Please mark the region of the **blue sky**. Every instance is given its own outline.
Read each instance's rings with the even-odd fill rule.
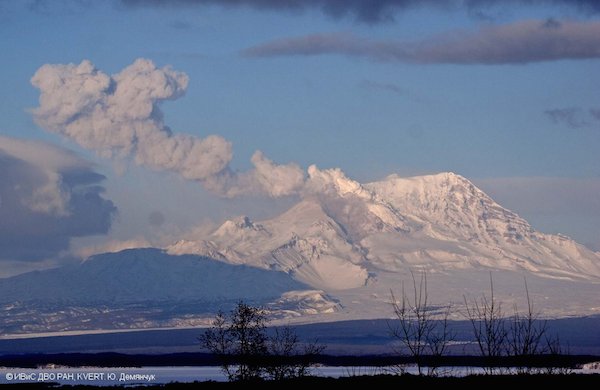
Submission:
[[[99,231],[84,244],[111,239],[144,239],[149,233],[147,215],[158,210],[172,226],[185,231],[199,221],[217,221],[232,214],[246,213],[264,216],[287,205],[291,200],[246,199],[222,200],[205,190],[202,184],[178,179],[176,174],[160,172],[100,157],[97,151],[34,122],[31,109],[37,107],[40,92],[29,80],[43,64],[79,64],[86,59],[106,75],[117,74],[139,58],[148,58],[159,68],[168,65],[190,77],[184,96],[160,103],[165,123],[173,132],[202,137],[215,133],[231,143],[233,158],[228,166],[232,172],[252,169],[250,158],[257,149],[278,164],[343,168],[347,175],[360,181],[374,181],[394,172],[403,175],[453,171],[474,181],[504,205],[516,211],[545,232],[562,232],[600,251],[600,110],[600,81],[597,77],[600,53],[600,8],[593,1],[473,1],[417,2],[405,0],[376,2],[286,1],[248,0],[240,1],[39,1],[0,1],[0,134],[12,138],[41,141],[74,151],[80,158],[94,162],[93,170],[108,177],[101,184],[119,212],[109,232]]]

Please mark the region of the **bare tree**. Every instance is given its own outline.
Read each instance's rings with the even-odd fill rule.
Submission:
[[[561,343],[558,335],[550,336],[546,334],[544,338],[545,338],[546,352],[551,356],[556,358],[563,357],[570,354],[569,346],[563,347]],[[571,374],[572,370],[570,367],[562,365],[557,365],[555,366],[551,366],[545,367],[545,373],[550,374],[560,374],[564,375]]]
[[[215,355],[220,362],[222,370],[230,381],[235,380],[236,376],[236,372],[235,367],[231,365],[232,361],[230,355],[235,341],[230,332],[227,318],[224,312],[219,310],[212,324],[212,327],[206,330],[204,334],[199,337],[202,347]]]
[[[527,304],[527,310],[524,314],[520,314],[516,306],[514,308],[514,313],[510,321],[508,343],[508,354],[522,359],[523,363],[527,363],[526,359],[536,355],[540,355],[548,352],[548,348],[543,344],[544,338],[547,332],[547,321],[540,319],[540,313],[535,310],[532,300],[530,296],[526,279],[524,280]],[[529,365],[524,364],[516,368],[518,373],[529,373],[533,372],[533,368]]]
[[[275,328],[273,336],[269,338],[268,347],[271,364],[266,367],[267,374],[270,379],[277,380],[304,377],[310,374],[310,370],[314,365],[313,359],[322,353],[325,347],[316,341],[305,344],[302,347],[296,332],[288,326]]]
[[[397,300],[392,290],[391,292],[392,304],[395,315],[398,320],[396,326],[390,326],[392,335],[399,340],[402,346],[415,361],[419,375],[423,375],[424,360],[425,355],[429,357],[428,375],[435,375],[439,359],[446,351],[449,343],[454,337],[448,326],[449,307],[441,319],[436,319],[433,308],[428,305],[427,276],[425,272],[421,273],[419,282],[411,271],[413,291],[412,298],[406,294],[403,282],[401,300]]]
[[[296,377],[302,377],[308,375],[313,364],[314,357],[322,352],[325,347],[314,342],[305,344],[302,349],[297,335],[291,327],[276,328],[273,337],[268,337],[266,326],[268,322],[266,310],[249,305],[240,301],[228,317],[223,312],[219,312],[213,322],[212,327],[208,329],[199,337],[202,347],[214,354],[220,360],[222,370],[230,381],[245,381],[268,378],[277,380]]]
[[[558,336],[552,336],[548,334],[547,322],[541,318],[540,312],[536,311],[528,289],[527,280],[524,281],[527,305],[527,309],[523,314],[514,305],[514,314],[509,318],[505,317],[500,303],[495,300],[493,280],[490,272],[490,297],[483,295],[480,299],[469,302],[464,298],[467,313],[480,354],[486,359],[485,372],[492,373],[499,369],[500,357],[505,356],[516,357],[516,372],[520,374],[538,373],[544,371],[549,374],[558,373],[568,373],[570,368],[564,368],[564,356],[569,354],[568,350],[562,349]],[[559,367],[545,367],[544,370],[534,367],[536,357],[545,355],[556,358],[549,363],[552,364],[559,363]]]
[[[239,302],[228,318],[220,311],[212,325],[199,339],[203,347],[218,357],[221,361],[221,367],[230,381],[247,381],[261,378],[264,370],[262,362],[267,354],[267,345],[266,326],[267,320],[266,313],[262,309],[248,305],[243,302]]]
[[[267,319],[265,311],[263,309],[247,305],[241,301],[232,313],[230,332],[231,336],[236,342],[235,355],[237,355],[238,360],[238,380],[249,380],[261,378],[263,368],[261,365],[261,361],[267,353],[267,346],[266,327]]]
[[[464,300],[468,318],[472,326],[473,334],[481,355],[487,360],[485,369],[489,374],[495,371],[494,365],[498,363],[498,358],[503,355],[508,335],[505,318],[502,310],[501,303],[497,302],[494,296],[494,289],[492,276],[490,272],[490,297],[488,298],[485,294],[478,300],[472,300],[470,304],[465,295]]]
[[[435,325],[433,330],[427,337],[429,349],[432,358],[428,365],[428,374],[432,376],[437,375],[440,364],[440,358],[445,355],[451,342],[455,340],[456,335],[449,326],[450,306],[447,306],[441,318],[435,320]]]

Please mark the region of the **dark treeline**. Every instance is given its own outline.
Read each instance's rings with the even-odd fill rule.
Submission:
[[[206,353],[182,353],[151,355],[143,354],[101,353],[65,353],[63,354],[31,354],[9,355],[0,356],[0,366],[7,367],[34,368],[51,364],[75,367],[89,366],[106,367],[132,367],[153,366],[157,367],[172,366],[220,366],[221,359]],[[338,356],[322,354],[313,358],[315,363],[332,366],[365,366],[378,367],[402,364],[411,364],[415,362],[411,356],[372,355],[350,356]],[[600,360],[600,356],[590,355],[540,355],[533,357],[528,357],[527,363],[534,366],[543,367],[548,365],[573,368],[583,364]],[[481,356],[458,355],[439,357],[435,364],[445,366],[462,366],[483,367],[489,362]],[[495,363],[501,366],[513,366],[522,364],[518,357],[510,356],[499,357]]]
[[[573,374],[569,375],[540,375],[471,375],[463,377],[440,377],[421,375],[404,375],[353,376],[336,378],[314,377],[297,378],[279,381],[259,381],[260,388],[273,388],[273,389],[306,387],[307,386],[331,388],[345,388],[349,386],[368,386],[372,388],[393,388],[393,386],[401,386],[405,388],[428,388],[435,386],[449,386],[449,388],[481,388],[485,386],[497,388],[535,388],[555,386],[559,388],[596,388],[600,381],[600,375],[596,374],[584,375]],[[164,385],[156,385],[142,386],[145,390],[166,389],[195,389],[199,387],[204,388],[248,388],[248,382],[195,382],[191,383],[172,383]],[[30,389],[39,389],[56,388],[54,384],[48,383],[26,383],[28,384],[6,385],[1,388]],[[62,386],[61,389],[84,389],[103,388],[98,386],[81,386]]]

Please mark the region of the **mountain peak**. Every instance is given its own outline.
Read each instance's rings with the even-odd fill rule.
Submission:
[[[243,231],[262,231],[264,230],[263,226],[259,224],[255,224],[248,216],[239,216],[239,217],[226,221],[216,230],[214,234],[218,236],[223,236],[230,235],[236,232]]]
[[[293,274],[295,278],[316,288],[353,288],[376,279],[372,276],[383,270],[387,272],[400,272],[411,267],[425,267],[431,270],[478,268],[537,271],[540,275],[597,279],[600,275],[600,256],[569,239],[536,232],[525,220],[497,203],[463,176],[450,172],[410,177],[391,175],[382,181],[362,184],[349,178],[339,169],[320,169],[313,165],[308,170],[307,188],[300,202],[282,214],[258,223],[243,216],[227,222],[207,237],[202,245],[179,244],[177,254],[188,250],[237,263],[243,263],[269,269],[278,269]],[[336,274],[361,276],[344,278],[344,283],[336,282]]]
[[[289,313],[289,307],[309,307],[312,312],[362,316],[381,315],[380,307],[389,307],[388,293],[412,270],[424,270],[443,283],[439,289],[444,299],[460,301],[467,289],[480,288],[489,271],[512,276],[527,273],[532,280],[556,279],[550,283],[567,282],[578,288],[543,290],[544,297],[558,297],[562,311],[571,297],[587,300],[596,293],[600,279],[600,256],[566,237],[537,232],[522,218],[501,206],[465,178],[452,172],[404,178],[394,174],[379,182],[362,184],[350,179],[337,169],[320,170],[315,166],[310,166],[307,187],[301,200],[285,212],[267,220],[256,222],[244,215],[225,222],[213,232],[191,241],[180,241],[168,247],[166,252],[154,249],[125,251],[117,254],[96,256],[78,266],[8,279],[0,284],[0,300],[16,301],[26,295],[32,298],[49,296],[70,299],[81,296],[87,302],[107,302],[129,302],[141,297],[167,303],[170,314],[173,300],[181,301],[224,302],[243,294]],[[19,317],[5,311],[5,319]],[[146,321],[146,312],[134,315]],[[340,299],[337,306],[329,293]],[[580,293],[579,287],[584,285],[586,293]],[[25,317],[29,327],[29,312]]]
[[[347,177],[341,169],[336,168],[320,170],[316,165],[310,165],[307,171],[309,177],[307,185],[308,191],[310,193],[322,193],[330,195],[337,195],[343,197],[350,195],[355,195],[364,198],[371,198],[372,194],[367,190],[358,182]]]
[[[472,184],[469,180],[462,176],[453,172],[449,171],[445,172],[441,172],[436,174],[428,175],[430,176],[441,181],[444,181],[448,183],[465,183]]]
[[[498,205],[487,195],[476,187],[471,181],[460,175],[450,172],[444,172],[440,173],[428,175],[408,177],[401,177],[395,174],[387,177],[381,181],[366,184],[365,187],[373,193],[394,203],[411,203],[416,207],[449,204],[456,206],[462,203],[484,203],[490,205]]]
[[[414,182],[423,182],[429,185],[443,185],[460,184],[473,186],[472,182],[466,178],[460,175],[450,171],[449,171],[432,174],[404,177],[394,173],[387,176],[379,182],[392,182],[400,180]]]

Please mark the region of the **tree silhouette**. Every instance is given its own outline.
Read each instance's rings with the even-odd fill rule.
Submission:
[[[274,329],[274,335],[269,337],[267,333],[268,316],[265,310],[240,301],[228,316],[220,311],[213,322],[212,326],[199,337],[202,347],[212,353],[220,360],[222,370],[230,381],[248,381],[260,379],[270,379],[279,380],[288,378],[301,377],[308,375],[313,364],[314,357],[322,352],[325,347],[314,342],[305,344],[303,350],[297,335],[293,329],[287,326]]]

